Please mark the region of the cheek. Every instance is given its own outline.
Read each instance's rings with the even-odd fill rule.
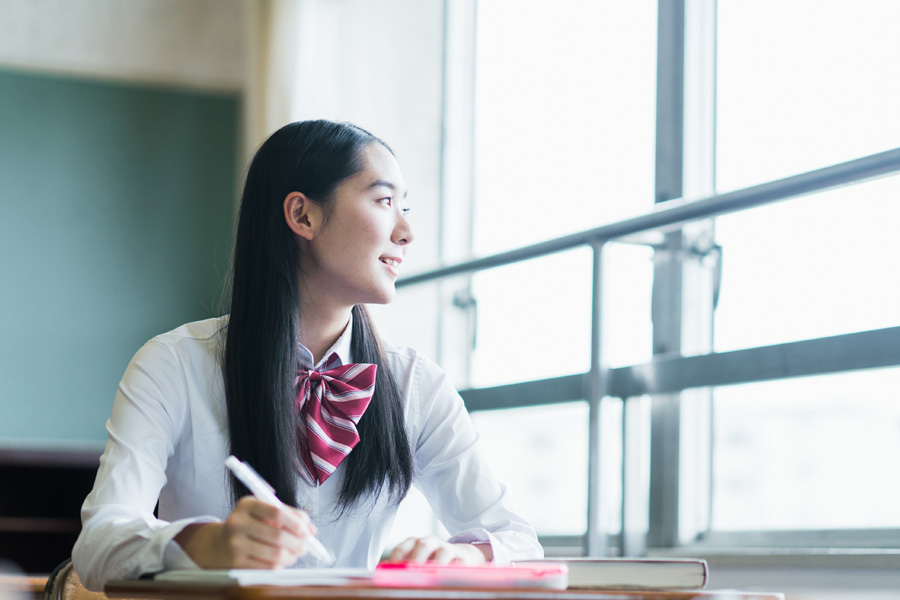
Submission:
[[[359,213],[344,215],[343,219],[332,221],[329,225],[329,233],[328,248],[334,257],[343,256],[349,260],[353,257],[361,259],[370,255],[379,256],[390,239],[391,235],[391,224],[389,218],[379,218],[379,214],[368,214],[363,211]]]
[[[375,236],[371,230],[366,228],[357,228],[353,230],[347,230],[346,235],[334,237],[328,247],[328,254],[326,258],[335,268],[352,269],[360,268],[369,263],[372,258],[377,258],[378,248],[374,242]]]
[[[390,229],[386,219],[369,218],[360,220],[353,229],[354,233],[348,236],[348,243],[356,247],[361,251],[371,251],[380,252],[387,240],[390,240]]]

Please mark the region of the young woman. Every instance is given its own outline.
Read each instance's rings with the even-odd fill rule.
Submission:
[[[439,368],[412,349],[386,346],[376,333],[363,304],[390,302],[413,232],[407,218],[406,189],[397,161],[384,141],[353,125],[309,120],[284,126],[264,143],[252,161],[244,189],[234,250],[230,316],[187,324],[151,340],[135,356],[123,376],[107,426],[109,437],[94,487],[82,509],[83,529],[72,553],[75,567],[86,586],[99,591],[105,582],[176,568],[248,568],[315,567],[319,561],[308,553],[308,536],[314,533],[337,558],[335,566],[373,568],[382,555],[397,506],[412,484],[422,491],[452,537],[445,541],[434,537],[410,538],[392,550],[391,559],[478,562],[536,558],[543,555],[532,528],[508,508],[504,487],[494,479],[477,447],[477,438],[459,395]],[[229,453],[248,463],[270,482],[286,507],[273,507],[249,495],[223,466]]]

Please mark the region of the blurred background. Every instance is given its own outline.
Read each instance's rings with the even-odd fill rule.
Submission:
[[[713,586],[788,590],[790,598],[894,597],[900,556],[900,253],[895,249],[900,220],[900,36],[900,4],[890,1],[575,0],[0,0],[0,477],[0,555],[30,572],[47,572],[67,554],[78,530],[77,507],[90,488],[117,382],[132,355],[146,340],[185,322],[219,314],[238,198],[249,157],[270,132],[290,121],[316,117],[352,121],[384,138],[396,152],[407,181],[417,237],[404,271],[397,302],[372,309],[383,335],[395,345],[413,345],[443,365],[462,391],[492,462],[519,509],[535,526],[550,555],[691,555],[710,560]],[[637,223],[671,205],[741,196],[770,199],[620,236],[608,230],[550,253],[540,244],[616,223]],[[440,530],[423,499],[413,492],[402,508],[394,538]],[[431,270],[524,249],[536,251],[432,277]]]

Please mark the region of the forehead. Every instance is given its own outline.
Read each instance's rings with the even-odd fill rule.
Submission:
[[[375,142],[367,146],[363,152],[363,169],[349,180],[353,182],[355,187],[366,189],[373,187],[386,187],[393,188],[396,195],[405,196],[407,189],[398,162],[391,152],[380,143]]]

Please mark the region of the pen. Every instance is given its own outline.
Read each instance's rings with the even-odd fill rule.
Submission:
[[[274,506],[282,506],[283,504],[277,497],[272,487],[254,470],[247,464],[242,462],[231,454],[225,461],[225,464],[232,472],[250,491],[256,497],[265,502]],[[334,556],[314,535],[310,534],[304,538],[312,554],[329,566],[335,562]]]

